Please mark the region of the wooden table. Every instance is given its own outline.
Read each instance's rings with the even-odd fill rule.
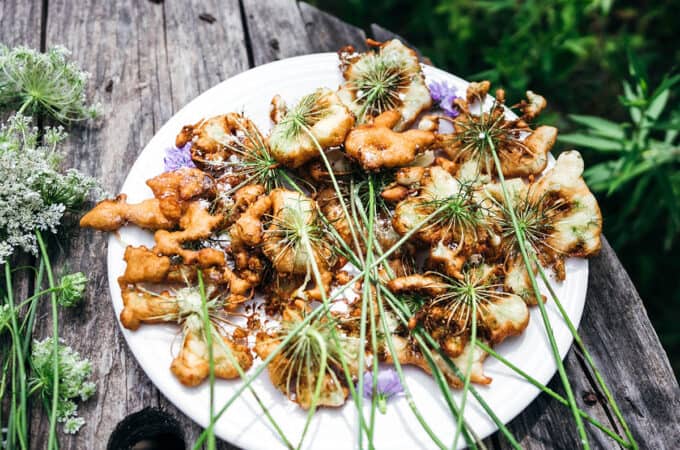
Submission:
[[[249,68],[279,59],[308,53],[334,51],[347,43],[363,49],[366,36],[382,41],[395,35],[375,25],[364,32],[308,5],[287,0],[99,0],[1,0],[0,5],[0,41],[8,45],[24,45],[43,49],[60,43],[70,49],[80,65],[92,73],[90,96],[103,105],[104,120],[100,128],[72,130],[66,163],[98,178],[106,189],[115,194],[141,149],[172,114],[200,93],[223,80]],[[80,309],[61,312],[62,336],[72,346],[92,360],[98,389],[96,397],[79,407],[88,424],[75,436],[61,436],[62,449],[105,449],[114,430],[127,417],[138,412],[117,429],[115,444],[155,431],[179,435],[190,445],[201,429],[169,403],[141,371],[122,338],[109,296],[106,275],[106,235],[88,231],[76,231],[72,239],[62,242],[57,267],[85,271],[90,277],[87,303]],[[638,294],[611,247],[605,242],[601,254],[591,260],[588,296],[580,332],[626,416],[642,449],[680,448],[680,389]],[[543,394],[509,425],[524,447],[534,449],[574,449],[579,447],[568,410]],[[572,348],[566,358],[566,366],[581,407],[605,424],[613,424],[611,410],[603,403],[580,354]],[[38,409],[32,412],[31,431],[35,448],[43,448],[48,426],[45,415]],[[593,448],[615,448],[615,444],[596,429],[587,428]],[[51,326],[46,303],[35,336],[46,337]],[[496,434],[486,440],[488,448],[501,449],[510,447]],[[550,385],[560,392],[558,379]]]

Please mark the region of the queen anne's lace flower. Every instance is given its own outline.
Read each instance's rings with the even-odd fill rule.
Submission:
[[[87,380],[91,374],[92,370],[90,361],[81,357],[79,353],[60,342],[58,348],[59,372],[59,398],[57,412],[57,421],[64,423],[64,431],[71,434],[76,433],[85,422],[81,417],[77,416],[77,399],[84,401],[91,397],[95,391],[95,384]],[[31,388],[37,390],[44,398],[49,398],[51,394],[53,375],[53,341],[51,337],[40,341],[33,341],[32,362],[34,369],[34,377],[30,381]]]
[[[79,207],[96,184],[95,180],[72,169],[62,172],[58,170],[62,157],[56,147],[66,136],[60,128],[49,128],[45,131],[44,138],[45,145],[37,145],[38,131],[31,124],[31,119],[17,114],[0,128],[0,265],[18,249],[33,254],[37,253],[35,230],[55,232],[65,212]]]

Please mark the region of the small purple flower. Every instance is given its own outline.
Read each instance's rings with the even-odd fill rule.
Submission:
[[[184,167],[192,168],[196,167],[191,158],[191,142],[189,142],[183,146],[179,148],[175,146],[166,149],[165,154],[164,162],[165,172],[174,171]]]
[[[447,115],[454,118],[458,116],[460,112],[458,108],[454,103],[455,99],[459,98],[457,94],[457,89],[453,86],[445,82],[431,82],[428,86],[432,98],[444,112]]]
[[[396,371],[391,368],[378,371],[378,377],[376,385],[376,391],[378,407],[381,413],[386,413],[386,403],[388,399],[396,395],[403,393],[403,387]],[[363,394],[365,398],[370,399],[372,398],[373,390],[373,375],[372,371],[367,371],[364,376],[364,383]]]

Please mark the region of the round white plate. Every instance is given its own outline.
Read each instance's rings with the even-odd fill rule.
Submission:
[[[337,88],[341,80],[337,56],[331,52],[292,58],[260,66],[229,79],[207,91],[185,106],[162,127],[144,149],[132,168],[122,188],[131,203],[153,196],[144,181],[163,172],[164,150],[174,143],[175,137],[183,125],[197,122],[202,118],[234,111],[245,112],[265,134],[271,126],[268,113],[271,98],[277,93],[290,103],[319,87]],[[174,352],[179,349],[178,327],[171,325],[146,325],[133,332],[121,327],[125,339],[142,368],[163,394],[188,416],[204,427],[209,423],[209,391],[207,382],[196,388],[183,387],[169,370]],[[216,424],[215,432],[221,438],[246,449],[274,449],[284,447],[251,394],[246,391],[231,406]],[[530,325],[521,336],[509,339],[496,348],[502,355],[543,383],[547,383],[557,369],[538,309],[532,308]],[[490,357],[485,364],[485,373],[494,379],[488,387],[476,387],[500,419],[506,423],[530,404],[540,391]],[[403,398],[390,399],[386,415],[376,414],[374,445],[380,449],[413,448],[433,448],[432,444]],[[349,401],[344,408],[318,410],[303,447],[317,449],[349,449],[358,447],[357,416],[354,405]],[[455,432],[455,423],[434,381],[419,369],[405,368],[406,377],[417,405],[427,422],[442,442],[451,446]],[[252,385],[292,443],[297,444],[307,414],[273,387],[265,370]],[[124,308],[116,279],[124,272],[123,254],[126,245],[153,245],[152,234],[133,227],[127,227],[110,236],[108,251],[108,278],[114,308],[117,314]],[[567,280],[553,285],[573,322],[578,326],[583,310],[587,285],[588,263],[582,259],[567,260]],[[471,396],[464,414],[468,423],[481,438],[488,436],[497,428]],[[546,304],[561,356],[565,355],[573,340],[553,301]],[[215,387],[217,411],[241,384],[240,380],[218,380]],[[464,92],[467,82],[436,68],[425,66],[424,71],[428,81],[447,81]]]

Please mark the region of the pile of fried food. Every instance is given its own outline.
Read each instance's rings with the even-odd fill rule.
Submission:
[[[434,104],[415,52],[396,40],[381,43],[369,40],[372,50],[361,54],[346,46],[338,53],[344,81],[337,91],[322,88],[308,94],[291,107],[278,95],[271,102],[272,128],[266,137],[248,117],[232,112],[185,126],[176,138],[175,148],[190,151],[191,163],[147,180],[154,197],[139,203],[128,203],[125,194],[101,202],[82,218],[81,226],[109,232],[130,224],[154,232],[153,248],[128,246],[125,253],[126,270],[119,280],[124,306],[120,319],[124,327],[135,331],[141,324],[178,323],[182,330],[183,343],[170,368],[183,385],[196,386],[208,378],[210,341],[216,377],[228,379],[245,375],[256,357],[267,359],[271,382],[300,407],[309,409],[317,382],[323,383],[317,405],[342,406],[359,371],[358,359],[413,365],[431,373],[432,368],[412,338],[412,330],[420,326],[435,339],[445,354],[476,384],[491,383],[483,370],[484,351],[470,345],[472,324],[476,324],[476,339],[492,346],[524,331],[529,321],[529,307],[544,299],[535,296],[513,226],[512,211],[530,252],[561,281],[565,278],[565,257],[589,257],[600,249],[601,215],[595,199],[582,179],[583,160],[577,151],[562,152],[552,168],[546,169],[557,128],[529,125],[547,104],[544,98],[530,91],[515,107],[519,117],[509,112],[502,89],[489,96],[489,81],[473,82],[452,101],[459,115],[445,115]],[[404,300],[408,323],[399,320],[392,302],[376,308],[379,291]],[[357,266],[369,258],[369,245],[373,261],[386,254],[372,278],[357,277]],[[437,355],[435,361],[452,387],[462,387],[462,380]],[[377,336],[377,351],[368,338],[361,342],[362,323],[364,336]],[[510,195],[504,197],[497,162]],[[247,325],[235,327],[233,319],[247,317]],[[320,305],[326,305],[326,312],[308,319]],[[494,159],[488,143],[493,141],[498,158]],[[343,296],[332,294],[345,285]]]

